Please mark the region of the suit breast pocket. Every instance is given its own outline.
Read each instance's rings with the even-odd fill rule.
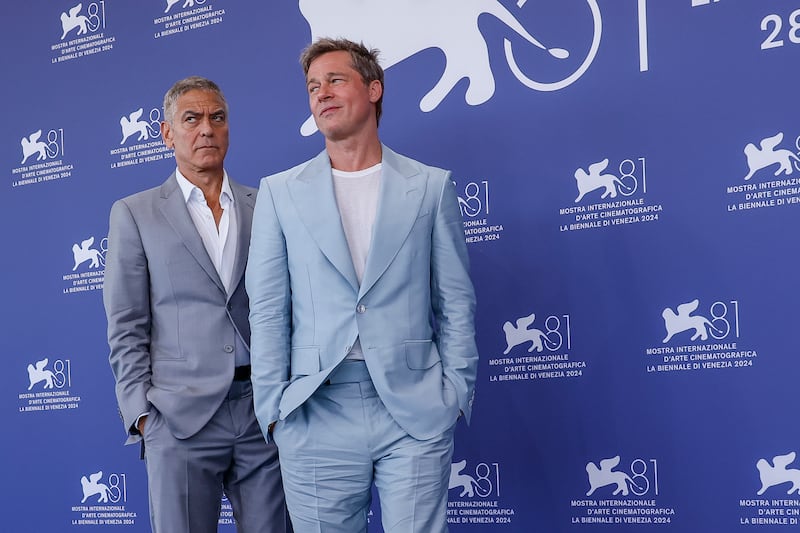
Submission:
[[[419,248],[420,243],[425,243],[430,241],[433,228],[433,220],[432,211],[429,209],[423,209],[418,214],[409,232],[409,241],[415,244],[414,249]]]
[[[431,216],[432,210],[423,208],[418,214],[414,223],[414,228],[423,227],[430,227],[432,218]]]
[[[169,258],[166,263],[166,269],[170,285],[168,291],[165,286],[159,288],[160,295],[172,298],[179,302],[203,300],[215,295],[217,300],[223,296],[221,291],[197,261],[190,257],[180,257],[178,258]],[[155,287],[158,280],[151,276],[151,282]],[[209,289],[217,289],[215,292]]]

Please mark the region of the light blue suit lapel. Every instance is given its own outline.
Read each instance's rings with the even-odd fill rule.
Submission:
[[[330,262],[357,292],[359,285],[342,225],[333,187],[330,162],[327,152],[323,151],[307,165],[297,177],[288,182],[287,187],[301,220],[318,247]]]
[[[425,191],[425,177],[414,167],[383,145],[380,192],[375,223],[369,252],[359,294],[359,298],[367,293],[389,266],[405,241],[417,218]]]
[[[229,183],[234,196],[234,206],[238,223],[238,231],[236,256],[232,275],[231,294],[234,292],[244,274],[248,254],[255,198],[254,193],[229,179]]]
[[[163,201],[160,209],[165,218],[176,232],[182,242],[219,289],[226,294],[224,286],[207,252],[200,236],[191,218],[183,196],[174,174],[161,186],[161,197]]]

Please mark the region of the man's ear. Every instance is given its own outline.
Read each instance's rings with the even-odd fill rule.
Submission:
[[[381,98],[383,91],[382,83],[378,80],[374,80],[369,83],[368,87],[369,97],[371,103],[377,103],[380,98]]]
[[[160,129],[162,137],[167,148],[172,149],[174,146],[171,127],[169,123],[163,120],[160,124]]]

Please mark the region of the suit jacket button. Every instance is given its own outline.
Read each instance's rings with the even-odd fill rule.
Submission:
[[[231,345],[225,345],[224,347],[224,351],[227,353],[231,353],[234,351],[234,347]]]
[[[366,307],[364,304],[359,304],[356,309],[356,311],[360,314],[361,314],[365,313],[367,308]]]

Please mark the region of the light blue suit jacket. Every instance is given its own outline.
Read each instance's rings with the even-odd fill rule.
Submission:
[[[382,172],[376,219],[364,275],[359,287],[334,195],[329,157],[325,151],[302,165],[262,179],[255,210],[246,278],[250,304],[252,376],[256,414],[265,432],[269,423],[284,418],[311,396],[343,359],[359,336],[368,370],[381,399],[397,423],[413,437],[424,440],[440,434],[454,423],[461,411],[469,421],[479,355],[474,340],[475,297],[468,271],[468,258],[456,193],[448,171],[430,167],[395,153],[383,145]]]

